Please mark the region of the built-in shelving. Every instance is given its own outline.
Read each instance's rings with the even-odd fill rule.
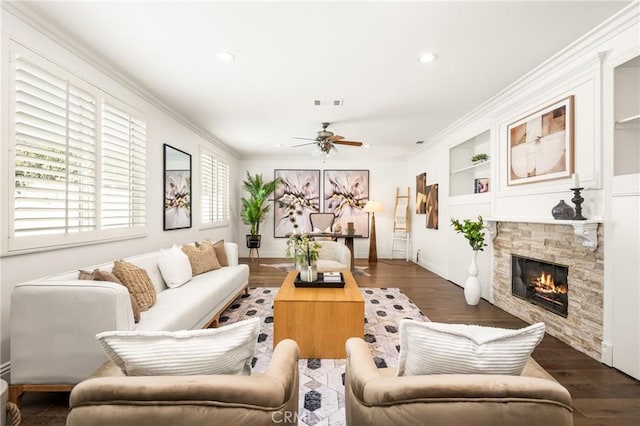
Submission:
[[[614,178],[629,175],[636,175],[640,173],[640,126],[640,103],[637,96],[640,91],[640,57],[637,57],[617,67],[614,71],[614,116],[615,120],[614,149]],[[616,187],[621,186],[616,182]]]
[[[450,174],[456,174],[466,172],[476,168],[483,167],[488,167],[490,160],[486,160],[471,165],[469,166],[463,167],[463,168],[451,171]]]
[[[470,195],[482,195],[491,190],[491,183],[489,179],[491,174],[491,145],[490,141],[491,133],[487,130],[450,148],[449,153],[449,166],[450,174],[449,197],[456,197]],[[479,154],[487,154],[489,158],[486,160],[474,163],[471,161],[472,157]]]

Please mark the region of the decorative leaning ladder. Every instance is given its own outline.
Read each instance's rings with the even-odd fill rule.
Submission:
[[[397,188],[396,193],[392,237],[392,242],[391,246],[390,259],[393,259],[393,255],[395,251],[404,252],[406,260],[409,260],[410,212],[410,188],[407,187],[407,195],[400,195],[400,188]],[[399,248],[395,248],[397,244]]]

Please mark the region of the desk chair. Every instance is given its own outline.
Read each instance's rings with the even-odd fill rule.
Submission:
[[[332,213],[310,213],[309,216],[310,223],[312,228],[312,232],[333,232],[333,226],[335,219],[335,215]],[[337,239],[334,237],[314,237],[314,240],[334,241]]]

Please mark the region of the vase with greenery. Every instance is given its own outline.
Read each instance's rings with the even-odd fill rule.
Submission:
[[[321,246],[320,243],[312,239],[306,234],[292,234],[287,241],[286,256],[294,258],[297,270],[300,270],[300,276],[302,280],[311,282],[317,280],[317,263]]]
[[[485,227],[481,216],[478,216],[477,221],[466,219],[462,222],[454,218],[451,219],[451,224],[456,232],[462,234],[468,241],[472,249],[472,254],[471,263],[469,269],[469,276],[465,282],[464,293],[466,301],[470,305],[478,305],[481,295],[481,286],[478,278],[477,255],[478,251],[482,251],[486,244],[484,243],[485,235],[484,231]]]
[[[247,248],[259,248],[261,240],[259,230],[260,223],[264,221],[271,204],[267,202],[269,197],[275,190],[280,183],[280,177],[270,181],[265,181],[261,174],[252,175],[247,171],[247,178],[243,183],[243,188],[250,196],[241,198],[242,207],[241,212],[241,218],[243,223],[250,226],[250,233],[247,237]]]

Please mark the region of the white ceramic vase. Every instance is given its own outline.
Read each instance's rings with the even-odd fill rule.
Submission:
[[[309,266],[306,259],[300,257],[300,258],[296,259],[296,269],[300,271],[300,278],[302,281],[309,282],[317,281],[317,261],[312,261]]]
[[[464,292],[465,299],[468,305],[476,305],[479,303],[481,296],[481,289],[480,282],[478,278],[477,256],[478,252],[476,249],[472,251],[471,263],[468,271],[469,275],[465,283]]]

